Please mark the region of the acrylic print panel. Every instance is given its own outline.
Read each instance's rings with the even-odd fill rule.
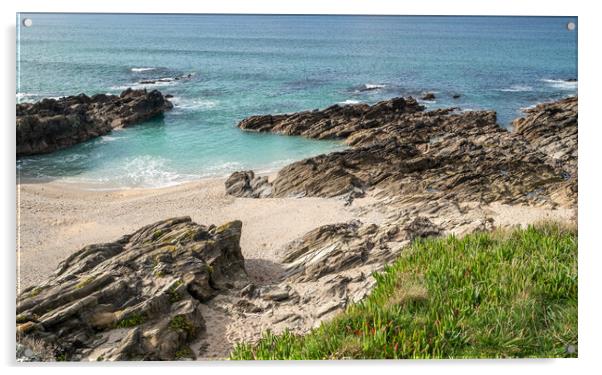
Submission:
[[[216,359],[295,359],[577,357],[577,17],[505,17],[44,14],[18,14],[16,135],[18,191],[17,359],[23,361],[98,361]]]

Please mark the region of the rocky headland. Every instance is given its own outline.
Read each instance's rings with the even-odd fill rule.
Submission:
[[[108,133],[117,128],[125,127],[148,120],[174,107],[157,89],[152,91],[127,89],[119,95],[98,94],[90,97],[84,94],[56,99],[44,99],[35,103],[24,103],[16,105],[16,147],[17,157],[21,156],[48,153],[65,148]]]
[[[21,292],[18,298],[17,323],[22,336],[40,339],[72,360],[165,359],[226,356],[234,342],[255,342],[267,328],[276,333],[286,330],[302,334],[368,295],[376,281],[371,275],[393,261],[416,238],[453,234],[461,235],[480,230],[528,224],[543,218],[575,220],[577,196],[577,97],[536,106],[514,122],[514,132],[498,126],[494,111],[427,110],[411,98],[396,98],[372,105],[354,104],[292,114],[251,116],[238,125],[244,131],[269,132],[322,139],[339,139],[350,146],[345,150],[292,163],[273,176],[262,176],[250,171],[234,172],[225,182],[225,196],[234,201],[255,202],[258,207],[284,200],[306,199],[311,206],[315,199],[336,200],[354,219],[309,226],[313,228],[276,249],[272,275],[264,279],[249,275],[253,263],[243,258],[239,239],[246,225],[254,225],[257,218],[246,212],[235,211],[246,218],[220,227],[197,225],[187,218],[160,221],[111,243],[87,246],[60,264],[56,273],[42,283]],[[225,328],[216,322],[228,321]],[[268,233],[269,225],[260,229]]]

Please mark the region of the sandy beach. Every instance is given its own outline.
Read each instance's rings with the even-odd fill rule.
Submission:
[[[164,219],[181,216],[190,216],[194,222],[206,225],[218,225],[234,220],[241,220],[243,224],[241,246],[249,275],[255,284],[264,284],[273,281],[279,273],[281,252],[284,245],[321,225],[344,222],[358,218],[364,222],[377,224],[383,221],[382,213],[369,207],[374,201],[371,195],[354,201],[353,205],[346,206],[344,200],[337,198],[268,198],[260,199],[238,198],[226,195],[224,189],[225,178],[211,178],[163,188],[142,188],[115,190],[92,190],[88,186],[58,181],[34,183],[30,182],[18,184],[18,239],[19,249],[17,253],[18,273],[17,287],[22,289],[45,280],[68,255],[90,244],[114,241],[124,234],[131,233],[143,226]],[[512,206],[495,203],[484,208],[499,226],[525,225],[547,219],[566,221],[571,219],[574,214],[573,210],[567,209],[552,210],[527,206]]]
[[[57,181],[41,183],[23,183],[18,186],[18,240],[20,247],[17,257],[18,267],[18,287],[24,288],[42,281],[52,273],[60,262],[70,254],[89,244],[112,241],[143,226],[167,218],[179,216],[189,216],[197,223],[218,225],[236,219],[243,221],[241,245],[251,279],[260,284],[266,282],[278,272],[277,251],[285,244],[317,226],[350,220],[355,216],[341,199],[311,198],[298,199],[294,198],[253,199],[235,198],[224,194],[224,178],[215,178],[186,183],[171,187],[104,191],[88,190],[79,185]]]

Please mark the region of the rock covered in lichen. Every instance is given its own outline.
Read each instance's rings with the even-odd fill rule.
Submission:
[[[24,290],[17,299],[17,330],[20,335],[35,338],[55,347],[65,359],[117,360],[171,360],[192,355],[188,345],[204,331],[206,325],[199,306],[231,288],[240,288],[248,284],[240,247],[241,221],[236,221],[217,227],[194,224],[188,216],[161,221],[143,228],[112,243],[90,245],[73,254],[60,264],[54,275],[41,285]]]

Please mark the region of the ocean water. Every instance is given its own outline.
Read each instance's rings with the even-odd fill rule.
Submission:
[[[418,95],[424,91],[434,91],[437,100],[424,103],[430,108],[459,107],[464,110],[489,109],[497,111],[499,124],[506,126],[526,108],[540,102],[577,94],[577,82],[566,82],[577,78],[577,31],[567,31],[567,21],[577,22],[575,17],[410,17],[332,16],[48,14],[21,14],[20,18],[32,18],[33,27],[17,27],[17,102],[76,94],[117,93],[128,87],[156,88],[174,96],[175,109],[160,118],[51,154],[22,158],[17,161],[18,174],[25,178],[59,179],[87,183],[96,188],[163,186],[208,176],[224,176],[236,170],[270,171],[296,160],[342,148],[340,142],[308,140],[303,138],[241,132],[235,124],[252,114],[281,113],[326,107],[335,103],[373,102],[397,96]],[[140,81],[189,75],[190,79],[144,85]]]

